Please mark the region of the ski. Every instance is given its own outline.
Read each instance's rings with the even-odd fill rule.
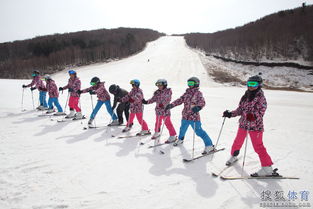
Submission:
[[[221,176],[219,177],[223,180],[239,180],[256,179],[300,179],[297,177],[290,177],[278,175],[274,176],[261,176],[257,177],[245,176],[237,177],[225,176]]]
[[[55,116],[55,115],[51,113],[49,114],[45,114],[47,113],[39,115],[38,116],[38,117],[42,117],[51,116]]]
[[[154,145],[151,145],[147,147],[149,148],[153,148],[161,146],[170,144],[174,143],[174,141],[172,142],[164,143],[166,142]]]
[[[239,159],[239,157],[236,161],[229,165],[226,165],[223,169],[216,173],[217,172],[212,172],[212,176],[217,177],[221,175],[224,171],[228,170],[228,168],[232,167]]]
[[[191,159],[183,159],[183,162],[188,163],[188,162],[192,162],[193,161],[201,158],[215,153],[221,151],[225,150],[225,148],[220,148],[222,149],[217,149],[212,151],[207,154],[198,156]]]
[[[109,127],[113,127],[126,126],[125,124],[121,124],[115,125],[108,124],[107,126]]]
[[[136,135],[138,134],[134,135],[126,136],[121,136],[117,137],[118,139],[125,138],[130,138],[139,137],[151,135],[151,133],[147,133],[149,134]]]
[[[66,118],[59,120],[56,121],[58,122],[66,122],[77,121],[82,120],[87,118],[84,116],[82,116],[84,117],[80,119],[70,118]]]

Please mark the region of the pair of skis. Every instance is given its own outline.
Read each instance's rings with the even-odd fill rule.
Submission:
[[[226,176],[222,175],[222,173],[229,169],[234,163],[233,164],[226,166],[218,172],[217,173],[213,172],[212,171],[212,176],[215,177],[220,177],[220,179],[225,180],[242,180],[255,179],[259,180],[266,179],[300,179],[297,177],[283,176],[278,174],[277,172],[278,168],[274,169],[274,171],[273,175],[263,176],[258,176],[254,177],[250,176]]]

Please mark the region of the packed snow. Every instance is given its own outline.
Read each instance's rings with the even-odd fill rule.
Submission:
[[[167,144],[154,150],[146,148],[154,143],[149,137],[117,139],[125,134],[120,133],[123,127],[106,127],[111,119],[103,106],[96,118],[97,129],[82,130],[87,124],[87,120],[59,123],[56,117],[37,117],[43,113],[32,110],[32,97],[30,89],[26,89],[22,106],[22,84],[28,84],[31,80],[8,80],[0,79],[0,106],[0,209],[7,209],[91,209],[95,208],[134,209],[158,208],[162,209],[203,208],[218,208],[222,209],[235,208],[260,208],[261,203],[275,203],[273,196],[271,201],[262,199],[265,191],[270,191],[272,195],[276,192],[282,192],[287,200],[291,190],[298,193],[298,199],[285,202],[298,204],[303,203],[313,204],[310,193],[306,201],[300,195],[301,191],[313,192],[312,178],[313,174],[312,144],[313,128],[313,97],[312,93],[264,90],[268,103],[268,107],[264,120],[265,126],[264,143],[281,175],[299,177],[301,180],[249,180],[223,181],[219,178],[212,177],[211,172],[223,169],[238,127],[238,118],[226,119],[218,147],[227,149],[187,164],[182,162],[182,158],[191,158],[193,131],[189,128],[184,145],[177,148]],[[173,91],[173,99],[178,98],[187,88],[186,82],[189,77],[196,76],[201,79],[201,88],[206,100],[206,107],[200,111],[203,127],[215,143],[223,121],[222,112],[227,109],[234,110],[246,88],[226,86],[216,83],[209,76],[201,61],[199,54],[186,46],[183,37],[163,37],[149,44],[145,50],[134,56],[118,61],[75,68],[82,82],[82,88],[88,87],[92,77],[97,76],[106,83],[106,88],[114,83],[130,91],[129,81],[135,78],[139,79],[146,99],[150,98],[156,88],[155,83],[158,78],[168,79],[169,86]],[[258,170],[260,166],[259,160],[249,141],[243,175],[247,175]],[[153,133],[155,119],[154,104],[145,106],[144,117]],[[83,112],[88,118],[91,112],[91,96],[84,93],[81,97],[81,105]],[[227,176],[241,176],[243,146],[241,153],[241,159],[223,174]],[[182,106],[172,109],[172,120],[177,132],[179,131]],[[52,75],[58,86],[64,86],[68,78],[67,70]],[[195,156],[200,155],[204,147],[202,140],[196,136],[195,143]],[[62,106],[66,103],[67,91],[58,97]],[[135,119],[135,124],[130,134],[140,131],[140,127]],[[167,140],[168,132],[164,129],[161,142]],[[37,107],[38,92],[34,91],[34,100]],[[23,107],[28,111],[22,112]],[[161,149],[165,154],[160,154]]]

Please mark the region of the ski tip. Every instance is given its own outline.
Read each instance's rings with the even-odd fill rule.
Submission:
[[[144,145],[144,143],[142,142],[140,142],[140,145]]]
[[[218,174],[212,172],[212,176],[214,177],[218,177]]]
[[[183,162],[188,163],[186,162],[191,162],[192,160],[187,159],[183,159]]]
[[[165,154],[164,151],[160,150],[160,152],[159,150],[160,154],[163,154],[161,155]]]

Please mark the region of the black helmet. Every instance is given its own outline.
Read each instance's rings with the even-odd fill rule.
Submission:
[[[100,81],[101,80],[97,77],[93,77],[91,80],[90,84],[93,86],[99,83]]]
[[[32,73],[33,78],[34,77],[40,75],[40,72],[38,70],[34,70]]]
[[[118,93],[116,92],[118,91],[120,87],[117,85],[113,84],[109,87],[109,92],[112,94]]]
[[[196,77],[193,77],[189,78],[187,82],[193,81],[194,83],[193,87],[194,86],[195,87],[199,87],[200,84],[200,80]]]
[[[252,81],[258,82],[260,86],[261,86],[261,85],[263,82],[262,76],[261,78],[262,73],[257,74],[259,75],[255,75],[251,77],[249,77],[247,82]]]
[[[156,86],[161,85],[165,87],[166,89],[167,85],[167,80],[165,79],[158,79],[156,83],[155,84]]]

